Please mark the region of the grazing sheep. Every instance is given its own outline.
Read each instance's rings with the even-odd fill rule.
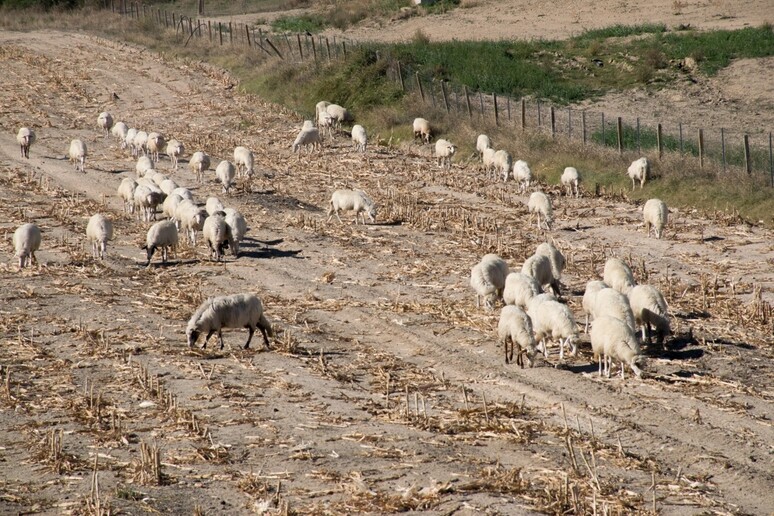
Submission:
[[[561,276],[566,264],[566,260],[560,251],[550,242],[544,242],[538,246],[535,252],[536,255],[542,255],[548,257],[551,265],[552,278],[551,287],[555,294],[559,297],[560,291],[560,282]]]
[[[248,348],[254,333],[256,329],[260,329],[263,335],[265,348],[269,349],[269,337],[274,335],[271,325],[265,316],[261,301],[258,297],[252,294],[238,294],[234,295],[209,298],[202,303],[192,316],[188,323],[186,332],[189,347],[193,347],[202,333],[206,334],[202,348],[206,348],[207,342],[212,335],[217,332],[221,350],[224,346],[222,328],[247,328],[249,333],[244,349]]]
[[[628,169],[628,174],[632,181],[632,190],[636,188],[635,182],[640,181],[640,188],[642,189],[648,177],[650,169],[650,165],[646,157],[642,157],[632,162]]]
[[[158,185],[161,191],[167,196],[171,194],[175,190],[179,187],[175,181],[170,178],[165,179]]]
[[[612,288],[606,288],[599,291],[596,295],[593,308],[593,315],[595,319],[602,316],[607,316],[616,318],[622,321],[634,331],[635,329],[635,321],[628,297]]]
[[[160,188],[161,184],[165,181],[170,179],[165,175],[154,170],[153,174],[146,173],[146,177],[150,177],[154,184]]]
[[[522,353],[526,353],[529,366],[533,366],[536,353],[536,349],[531,320],[524,310],[516,306],[507,305],[502,309],[500,319],[498,325],[498,337],[500,342],[503,343],[505,351],[505,364],[513,362],[514,348],[518,349],[516,360],[517,365],[524,368]],[[509,340],[511,344],[509,349]]]
[[[128,126],[124,122],[120,121],[114,124],[110,131],[113,137],[117,138],[120,142],[120,145],[123,150],[126,146],[126,138],[128,131]]]
[[[33,130],[26,127],[21,127],[16,135],[17,141],[20,146],[21,157],[29,159],[29,152],[31,145],[36,141],[36,136]]]
[[[582,301],[582,306],[585,316],[585,327],[584,332],[588,335],[590,317],[594,317],[594,308],[598,292],[609,287],[607,284],[602,281],[596,280],[592,280],[587,283]]]
[[[175,139],[172,139],[167,142],[166,149],[166,153],[172,162],[173,168],[176,171],[178,168],[178,162],[180,158],[184,152],[184,145],[179,141]]]
[[[33,265],[38,264],[35,255],[35,251],[39,250],[42,238],[40,229],[34,223],[27,223],[20,226],[15,230],[12,240],[15,250],[15,254],[19,259],[19,267],[23,268],[28,265]]]
[[[134,192],[138,185],[138,184],[133,178],[124,178],[117,189],[118,196],[124,201],[124,211],[130,213],[134,213]]]
[[[612,288],[624,294],[628,294],[632,287],[636,286],[632,271],[626,263],[617,258],[611,257],[605,263],[603,275],[603,281]]]
[[[97,122],[97,126],[103,131],[105,139],[107,139],[113,126],[114,122],[112,115],[108,112],[102,112],[98,115]]]
[[[79,170],[85,174],[85,161],[87,154],[86,144],[81,139],[75,139],[71,141],[68,155],[71,163],[75,165],[76,170]]]
[[[134,189],[134,203],[139,219],[146,221],[156,220],[156,209],[164,200],[164,195],[159,188],[147,183],[138,182],[138,186]]]
[[[175,253],[178,243],[178,232],[174,223],[170,221],[159,221],[152,225],[147,233],[146,240],[146,244],[140,248],[147,251],[147,267],[150,266],[152,257],[157,248],[161,248],[162,252],[162,263],[166,263],[168,256],[168,251],[171,247],[172,252]]]
[[[231,248],[234,245],[230,229],[225,220],[224,213],[218,212],[206,218],[202,229],[204,238],[211,252],[211,257],[219,262],[224,255],[224,249],[227,247]]]
[[[526,259],[521,270],[522,273],[534,279],[535,281],[541,288],[546,285],[550,285],[553,291],[558,293],[558,289],[553,288],[556,282],[552,272],[551,259],[547,256],[540,254],[536,254]]]
[[[339,105],[335,104],[331,104],[326,107],[326,111],[330,116],[333,120],[333,124],[336,129],[340,129],[343,122],[344,123],[350,123],[354,121],[354,118],[350,112],[345,108]]]
[[[332,103],[325,101],[321,101],[316,104],[315,112],[316,110],[315,119],[315,124],[319,127],[321,120],[321,116],[324,115],[329,116],[327,113],[327,107]]]
[[[216,197],[208,197],[205,203],[205,207],[208,215],[211,216],[219,211],[224,211],[225,207],[221,201]]]
[[[176,194],[181,196],[184,199],[189,200],[193,202],[194,198],[193,195],[189,189],[184,187],[179,187],[172,191],[172,194]]]
[[[222,160],[215,169],[216,176],[221,183],[223,193],[228,194],[234,180],[236,174],[236,170],[233,164],[226,160]]]
[[[317,126],[320,132],[321,136],[326,135],[331,139],[334,139],[333,131],[335,124],[335,120],[326,112],[320,114],[319,119]],[[301,129],[310,129],[314,127],[311,121],[304,121],[304,127]]]
[[[310,153],[316,149],[321,150],[322,148],[322,142],[318,128],[311,127],[313,128],[302,129],[297,136],[292,145],[293,152],[295,153],[300,151],[301,146],[310,147]]]
[[[595,317],[590,333],[590,337],[593,354],[599,365],[599,375],[602,376],[604,368],[606,377],[610,377],[610,372],[613,359],[621,362],[621,377],[624,378],[624,366],[628,364],[637,377],[641,377],[641,371],[636,363],[641,360],[635,335],[632,329],[619,319],[606,316]]]
[[[491,148],[488,148],[483,151],[482,156],[482,165],[483,169],[486,173],[487,179],[496,179],[495,160],[495,155],[497,151]]]
[[[86,229],[86,233],[87,239],[91,242],[92,246],[93,257],[104,260],[106,253],[107,241],[113,239],[113,226],[111,221],[102,214],[94,214],[89,220]]]
[[[351,136],[353,144],[358,152],[365,152],[367,144],[367,135],[365,130],[362,125],[354,125],[351,132]]]
[[[492,144],[490,139],[486,134],[481,134],[477,137],[476,146],[476,150],[483,158],[483,154],[486,149],[492,148]]]
[[[541,290],[540,286],[533,277],[521,272],[512,272],[507,275],[503,292],[503,299],[506,305],[514,305],[525,309],[532,298],[540,294]]]
[[[509,273],[509,268],[507,262],[495,254],[486,254],[471,270],[470,286],[476,291],[476,306],[480,308],[480,298],[484,297],[486,307],[491,310],[498,299],[502,298],[506,278]]]
[[[432,136],[431,128],[430,124],[426,119],[422,118],[415,118],[412,125],[413,131],[414,139],[418,138],[425,143],[429,144]]]
[[[499,150],[495,152],[492,165],[494,170],[494,176],[501,175],[504,182],[507,181],[511,171],[512,163],[512,156],[506,150]]]
[[[204,225],[208,216],[205,209],[196,205],[189,201],[181,201],[175,211],[175,219],[180,230],[184,232],[188,241],[192,246],[196,246],[196,231],[204,231]]]
[[[512,174],[515,181],[519,184],[520,192],[525,193],[531,184],[532,178],[532,174],[527,162],[523,160],[517,160],[513,165]]]
[[[232,208],[227,208],[224,210],[226,215],[225,218],[226,223],[229,227],[231,233],[233,245],[231,247],[232,254],[234,257],[238,257],[240,245],[248,229],[246,220],[240,212]]]
[[[552,207],[550,199],[547,195],[539,191],[531,193],[528,203],[528,207],[530,214],[537,214],[537,228],[540,229],[541,225],[541,214],[547,230],[551,230],[551,225],[553,221]]]
[[[138,153],[136,151],[134,144],[134,140],[137,134],[138,130],[135,128],[129,128],[125,134],[124,140],[121,146],[124,149],[128,147],[130,151],[131,156],[136,157]]]
[[[147,171],[153,169],[154,165],[153,161],[150,157],[146,156],[142,156],[138,158],[135,168],[136,173],[137,177],[143,177]]]
[[[244,177],[249,178],[253,176],[254,160],[253,154],[247,147],[239,146],[234,149],[234,164],[236,168],[237,177]]]
[[[155,163],[159,161],[159,155],[165,147],[166,142],[164,136],[159,133],[155,132],[150,132],[148,136],[146,144],[146,149]]]
[[[132,142],[134,152],[133,155],[138,156],[142,153],[143,155],[147,155],[148,132],[139,129],[136,133]]]
[[[636,285],[631,291],[629,298],[632,311],[634,315],[635,322],[642,326],[642,338],[643,342],[647,338],[650,343],[651,336],[651,324],[655,327],[657,338],[657,343],[659,347],[663,347],[664,340],[665,336],[671,334],[671,329],[666,301],[660,291],[654,287],[649,285]]]
[[[181,196],[177,194],[171,193],[166,198],[163,203],[162,208],[162,215],[168,219],[176,222],[175,216],[177,208],[183,200]]]
[[[649,199],[645,204],[643,210],[643,216],[648,238],[650,236],[651,226],[657,239],[661,239],[664,226],[667,224],[668,218],[668,210],[666,204],[662,201],[658,199]]]
[[[210,159],[209,155],[202,151],[196,151],[192,156],[189,162],[189,166],[196,175],[197,182],[201,184],[204,178],[204,172],[208,170],[210,166]]]
[[[560,180],[562,187],[567,189],[567,196],[574,195],[577,199],[579,196],[579,188],[580,176],[577,169],[574,167],[566,167],[563,172]]]
[[[455,146],[447,140],[443,139],[438,139],[435,146],[435,153],[438,166],[448,171],[451,168],[452,158],[456,150]]]
[[[577,347],[575,343],[577,339],[577,327],[571,311],[566,305],[554,300],[543,300],[538,296],[529,301],[527,313],[532,321],[535,337],[535,341],[539,343],[545,357],[548,357],[546,339],[558,340],[560,360],[564,358],[564,347],[568,345],[572,356],[577,355]]]
[[[339,215],[339,211],[354,211],[355,217],[355,223],[357,226],[359,215],[362,215],[363,224],[366,225],[365,216],[367,214],[373,224],[376,220],[376,206],[364,191],[360,190],[336,190],[332,195],[329,204],[329,208],[327,212],[328,217],[327,222],[330,222],[331,218],[335,214],[340,223],[343,223]]]

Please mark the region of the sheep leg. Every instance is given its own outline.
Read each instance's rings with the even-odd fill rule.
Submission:
[[[206,336],[206,337],[204,340],[202,347],[202,349],[205,349],[208,341],[213,334],[214,334],[216,330],[212,329],[211,329]]]
[[[222,330],[220,329],[218,329],[218,337],[220,345],[220,347],[221,351],[224,347],[224,343],[222,335]]]
[[[503,341],[504,348],[505,354],[505,363],[508,364],[510,363],[509,356],[509,344],[508,346],[509,337],[506,337]],[[511,358],[512,360],[512,355]]]
[[[584,333],[587,334],[588,334],[589,322],[589,314],[586,314],[585,319],[585,328]]]
[[[254,333],[254,329],[252,326],[248,325],[246,327],[248,330],[248,337],[246,342],[244,346],[244,349],[248,349],[252,338]]]

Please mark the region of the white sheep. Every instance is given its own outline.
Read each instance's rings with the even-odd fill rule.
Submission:
[[[628,297],[612,288],[605,288],[597,292],[594,302],[593,309],[593,313],[594,319],[603,316],[607,316],[616,318],[622,321],[634,331],[635,329],[635,321]]]
[[[37,264],[35,253],[40,247],[42,238],[40,228],[33,223],[27,223],[18,227],[14,232],[12,240],[15,251],[15,255],[19,260],[19,267],[23,268],[28,265],[33,265]]]
[[[510,153],[505,150],[497,150],[494,155],[493,160],[494,176],[501,175],[504,181],[506,181],[510,175],[512,164],[512,157]]]
[[[166,141],[163,135],[157,132],[150,132],[148,136],[146,143],[146,150],[155,163],[159,161],[159,155],[165,148]]]
[[[138,218],[144,221],[156,220],[156,209],[164,200],[164,195],[159,188],[147,183],[142,183],[138,182],[138,186],[134,189],[134,203]]]
[[[76,169],[84,173],[85,173],[85,162],[87,155],[87,148],[85,143],[79,139],[73,139],[70,145],[68,155],[70,162],[74,164]]]
[[[18,143],[20,147],[21,157],[29,159],[29,151],[32,144],[35,143],[36,136],[33,130],[26,127],[19,128],[16,138]]]
[[[330,117],[333,119],[334,127],[340,130],[342,123],[349,123],[355,120],[354,119],[350,112],[345,108],[339,105],[335,104],[331,104],[326,107],[326,111]]]
[[[477,137],[476,146],[476,150],[483,158],[483,154],[486,149],[492,148],[491,138],[485,134],[481,134]]]
[[[351,132],[351,136],[354,146],[358,152],[365,152],[367,145],[367,135],[365,130],[362,125],[354,125]]]
[[[223,213],[217,213],[207,217],[202,228],[203,236],[207,245],[211,252],[211,257],[219,262],[222,258],[226,247],[232,248],[234,246],[230,229],[226,221]]]
[[[205,209],[196,205],[189,201],[181,201],[178,205],[175,211],[175,219],[179,228],[187,237],[188,242],[194,247],[196,244],[196,231],[204,231],[204,226],[208,215]]]
[[[245,177],[249,178],[253,176],[254,162],[254,155],[248,148],[241,146],[237,146],[234,150],[234,164],[236,168],[236,173],[238,177]]]
[[[498,335],[499,341],[503,344],[505,352],[505,360],[506,364],[513,362],[514,348],[518,350],[516,358],[516,364],[523,368],[523,362],[522,353],[526,353],[529,366],[533,366],[536,353],[536,349],[532,323],[528,315],[520,307],[507,305],[502,309],[498,325]]]
[[[103,131],[105,139],[107,139],[114,124],[113,116],[108,112],[102,112],[98,115],[97,122],[97,126]]]
[[[161,191],[167,196],[176,190],[180,186],[173,180],[168,178],[165,179],[158,185]]]
[[[183,199],[192,201],[192,203],[194,199],[193,195],[189,189],[184,187],[178,187],[172,191],[172,194],[176,194],[182,197]]]
[[[603,375],[603,369],[606,376],[609,377],[612,361],[617,360],[621,363],[621,378],[625,377],[624,366],[628,364],[637,377],[641,376],[641,371],[636,363],[642,358],[637,349],[636,336],[631,328],[619,319],[606,316],[595,317],[590,333],[590,337],[593,354],[599,365],[599,375]]]
[[[581,179],[578,170],[574,167],[566,167],[561,175],[560,182],[563,188],[567,188],[567,195],[569,196],[574,195],[577,199],[579,196],[579,184]]]
[[[646,157],[642,157],[632,162],[627,171],[632,181],[632,190],[636,188],[635,182],[640,181],[640,188],[642,189],[646,181],[647,181],[650,169],[650,164]]]
[[[488,148],[483,151],[482,156],[482,167],[486,174],[487,179],[496,178],[495,165],[495,155],[497,151],[492,148]]]
[[[226,215],[225,220],[230,230],[233,244],[231,247],[231,252],[234,257],[238,257],[239,249],[241,243],[248,229],[246,220],[240,212],[232,208],[226,208],[225,211]]]
[[[432,136],[432,133],[430,123],[426,119],[422,118],[415,118],[412,125],[414,139],[418,138],[425,143],[429,144]]]
[[[136,157],[138,153],[136,151],[134,144],[134,140],[137,134],[138,130],[135,128],[129,128],[125,134],[124,139],[121,145],[124,149],[128,147],[130,151],[131,156]]]
[[[547,230],[550,230],[553,219],[552,205],[549,197],[542,192],[536,191],[531,194],[528,203],[528,207],[530,214],[537,214],[537,226],[539,230],[541,226],[541,214]]]
[[[316,111],[315,116],[315,124],[319,127],[321,120],[321,116],[325,115],[325,116],[329,118],[327,111],[327,107],[332,103],[325,101],[320,101],[316,104],[315,111]]]
[[[216,197],[208,197],[205,203],[205,207],[208,215],[212,215],[219,211],[224,211],[225,207],[223,203]]]
[[[443,139],[437,139],[435,146],[435,154],[438,166],[441,168],[448,170],[451,168],[452,158],[456,150],[455,146],[447,140]]]
[[[535,337],[535,341],[538,342],[545,357],[548,358],[547,339],[558,341],[559,347],[560,361],[564,356],[564,347],[568,345],[572,356],[577,355],[577,347],[575,343],[577,339],[577,327],[571,311],[566,305],[552,299],[541,299],[539,295],[529,301],[527,313],[532,321]]]
[[[210,159],[209,155],[202,151],[196,151],[191,157],[189,161],[189,166],[196,175],[197,182],[202,184],[204,177],[204,172],[208,170],[210,166]]]
[[[113,226],[111,221],[103,215],[98,213],[94,215],[90,218],[86,227],[86,237],[91,242],[93,257],[103,260],[106,255],[107,241],[113,239]]]
[[[124,211],[130,213],[134,213],[134,192],[138,185],[138,183],[132,178],[123,178],[117,190],[118,195],[124,202]]]
[[[480,299],[483,297],[485,301],[485,305],[488,309],[492,309],[497,299],[503,298],[502,297],[506,279],[509,273],[509,268],[507,262],[495,254],[486,254],[471,270],[470,284],[476,293],[476,306],[480,308]]]
[[[216,168],[215,172],[216,176],[221,183],[223,193],[228,194],[230,189],[233,184],[236,173],[236,169],[230,161],[226,160],[222,160]]]
[[[326,112],[320,114],[319,119],[317,126],[319,130],[321,135],[327,135],[329,139],[333,139],[333,131],[335,124],[335,120]],[[306,120],[302,129],[310,129],[314,127],[311,121]]]
[[[612,288],[624,294],[628,294],[632,287],[637,284],[630,268],[627,264],[620,259],[611,256],[605,263],[603,274],[603,281]]]
[[[238,294],[234,295],[209,298],[200,305],[189,320],[186,331],[189,348],[194,346],[200,334],[206,334],[202,348],[206,347],[207,342],[212,335],[217,332],[221,350],[224,346],[222,328],[247,328],[249,333],[244,349],[248,348],[254,333],[256,329],[260,329],[263,336],[265,348],[269,349],[269,337],[273,336],[273,331],[271,325],[265,316],[261,301],[255,294]]]
[[[133,155],[138,157],[142,152],[143,156],[147,154],[147,149],[148,133],[143,130],[138,130],[135,135],[132,141]]]
[[[542,288],[546,285],[550,285],[553,291],[558,294],[558,288],[553,287],[556,283],[552,270],[551,261],[549,257],[541,254],[535,254],[526,259],[522,267],[521,272],[526,275],[534,279],[537,284]]]
[[[585,327],[584,332],[588,335],[590,318],[594,318],[594,308],[598,292],[609,287],[607,284],[602,281],[596,280],[592,280],[587,283],[582,301],[582,306],[585,316]]]
[[[635,322],[642,326],[642,340],[648,339],[650,342],[651,325],[655,328],[657,339],[657,344],[663,347],[664,337],[671,333],[671,329],[666,301],[660,291],[654,287],[649,285],[636,285],[631,291],[629,298],[632,311],[634,315]]]
[[[322,141],[319,130],[313,127],[312,128],[302,129],[297,136],[292,145],[293,152],[295,153],[300,151],[301,146],[310,148],[310,152],[316,149],[321,150],[322,148]]]
[[[668,209],[665,203],[659,199],[649,199],[645,204],[643,208],[643,216],[648,238],[650,236],[651,226],[657,239],[661,239],[664,226],[668,223]]]
[[[114,124],[110,131],[113,137],[117,138],[120,142],[120,145],[123,150],[126,146],[126,139],[128,131],[128,126],[124,122],[120,121]]]
[[[335,214],[340,223],[343,223],[339,215],[339,211],[354,211],[355,219],[355,223],[357,226],[359,216],[362,215],[363,224],[366,225],[365,216],[367,214],[373,224],[376,220],[376,205],[364,191],[360,190],[336,190],[332,195],[329,204],[329,208],[327,212],[328,217],[327,222],[330,222],[333,215]]]
[[[178,232],[174,223],[170,221],[159,221],[152,225],[147,232],[146,241],[145,245],[140,248],[147,251],[147,266],[150,266],[152,257],[156,250],[160,248],[162,252],[162,263],[166,263],[168,256],[168,251],[171,249],[175,254],[178,243]]]
[[[540,286],[533,277],[521,272],[512,272],[507,275],[503,292],[503,299],[506,305],[514,305],[525,309],[532,298],[540,294],[541,290]]]
[[[146,156],[142,156],[138,158],[135,167],[137,177],[141,177],[145,176],[146,172],[154,168],[154,162],[150,157]]]
[[[552,278],[551,287],[555,294],[558,296],[560,292],[560,283],[561,275],[566,265],[566,260],[562,253],[555,247],[553,243],[545,242],[538,246],[535,252],[536,255],[542,255],[548,257],[551,265]]]
[[[146,177],[149,177],[153,182],[155,184],[160,188],[163,182],[169,180],[169,177],[165,175],[154,170],[154,174],[146,173]]]
[[[513,165],[512,174],[515,181],[519,184],[520,192],[525,193],[531,184],[532,178],[531,170],[527,162],[523,160],[517,160]]]
[[[171,139],[167,142],[166,149],[166,153],[172,162],[173,168],[176,171],[178,168],[178,162],[180,158],[184,152],[184,145],[179,141],[175,139]]]
[[[163,216],[172,221],[176,221],[175,216],[176,210],[179,205],[183,200],[181,196],[177,194],[171,193],[166,198],[163,203],[162,208],[162,212]]]

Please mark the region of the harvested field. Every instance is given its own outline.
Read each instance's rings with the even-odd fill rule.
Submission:
[[[471,164],[455,162],[451,173],[441,173],[425,149],[393,149],[371,145],[366,155],[353,153],[348,139],[340,135],[319,153],[293,155],[289,148],[302,121],[292,113],[237,92],[227,74],[195,62],[170,62],[141,48],[77,34],[42,31],[0,34],[0,226],[5,236],[0,317],[0,513],[88,514],[127,513],[235,514],[246,513],[299,514],[389,513],[417,510],[446,514],[610,513],[615,514],[767,514],[774,505],[773,354],[774,249],[772,232],[720,213],[709,219],[674,211],[663,240],[646,239],[640,211],[622,195],[563,197],[557,185],[541,185],[554,199],[555,226],[550,235],[569,260],[562,280],[564,297],[580,322],[584,284],[600,276],[605,259],[613,254],[629,261],[638,280],[661,287],[670,305],[674,330],[665,353],[651,350],[642,379],[599,378],[582,331],[579,354],[559,365],[556,351],[531,370],[505,364],[494,335],[499,312],[477,309],[468,282],[470,267],[486,252],[498,252],[516,269],[546,236],[537,233],[515,184],[492,184]],[[204,247],[182,244],[169,264],[146,267],[141,245],[149,225],[125,214],[115,191],[122,178],[135,176],[134,160],[96,128],[96,116],[105,109],[132,127],[158,131],[184,142],[187,154],[206,149],[215,165],[243,144],[255,151],[256,175],[230,195],[222,194],[211,169],[201,187],[185,164],[174,175],[166,158],[156,168],[192,190],[200,203],[213,194],[243,213],[251,227],[241,255],[215,264]],[[226,348],[188,349],[185,339],[186,321],[205,297],[243,291],[257,292],[277,333],[271,351],[261,350],[260,337],[244,350],[245,329],[225,331]],[[328,197],[337,188],[364,188],[380,206],[376,225],[325,223]],[[15,226],[34,220],[44,231],[38,266],[18,271],[10,240]],[[103,263],[94,261],[84,235],[87,218],[98,210],[113,217],[116,236]],[[74,170],[64,157],[72,138],[82,138],[90,149],[85,175]],[[14,134],[24,124],[38,133],[28,160],[20,158]]]

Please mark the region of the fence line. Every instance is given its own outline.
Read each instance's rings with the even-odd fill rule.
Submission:
[[[720,165],[724,173],[730,168],[742,169],[748,173],[761,172],[768,178],[769,185],[774,187],[774,139],[771,133],[753,135],[730,132],[723,128],[716,130],[685,126],[680,122],[670,124],[633,117],[607,117],[603,112],[552,105],[538,99],[527,98],[515,99],[493,93],[471,92],[463,85],[455,85],[446,81],[423,78],[419,72],[403,67],[400,62],[392,61],[387,75],[405,92],[415,94],[426,104],[445,111],[449,116],[467,118],[472,121],[492,122],[497,126],[536,131],[558,138],[616,149],[620,154],[654,152],[662,159],[664,152],[698,160],[701,169],[711,162]],[[239,22],[215,22],[172,13],[137,2],[122,0],[105,0],[105,8],[134,20],[151,21],[184,37],[184,47],[194,38],[216,45],[240,46],[254,49],[266,58],[276,58],[290,62],[328,62],[345,59],[358,43],[347,39],[307,34],[265,34],[261,30]]]

